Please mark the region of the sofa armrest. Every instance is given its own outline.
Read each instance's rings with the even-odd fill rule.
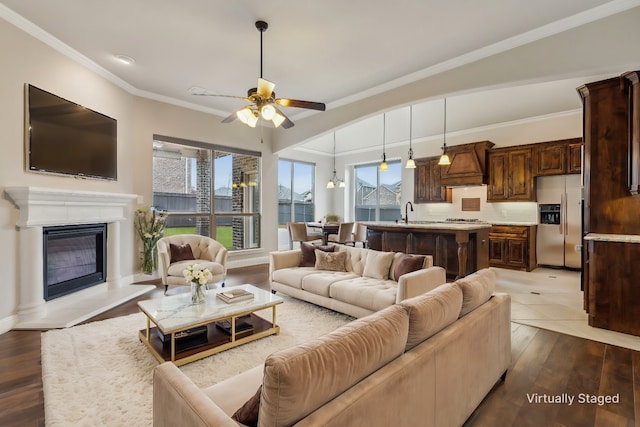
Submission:
[[[226,264],[228,253],[227,249],[221,245],[219,246],[210,245],[207,249],[207,258],[211,261],[216,262],[222,265],[224,269],[224,273],[226,276],[227,270]]]
[[[272,274],[274,271],[286,268],[297,267],[299,266],[302,255],[301,250],[297,249],[292,250],[273,252],[270,253],[269,271],[269,279],[272,280]]]
[[[446,282],[446,272],[444,268],[437,266],[433,266],[428,268],[422,269],[405,274],[401,276],[398,281],[398,290],[396,296],[396,303],[399,303],[405,299],[413,297],[427,292]]]
[[[153,377],[153,427],[193,426],[211,426],[235,427],[239,425],[227,415],[199,388],[171,362],[166,362],[154,368]]]
[[[167,284],[168,270],[170,263],[170,257],[169,250],[167,245],[159,242],[157,245],[158,269],[161,275],[162,284]]]

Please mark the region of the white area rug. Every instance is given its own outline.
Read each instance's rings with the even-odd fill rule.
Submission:
[[[152,426],[152,370],[158,363],[137,337],[138,330],[145,328],[144,314],[139,313],[64,329],[48,331],[42,334],[42,365],[46,426]],[[348,322],[350,317],[284,296],[286,302],[277,307],[277,321],[281,328],[281,335],[264,338],[180,367],[199,387],[211,385],[264,362],[265,357],[273,352],[324,334]],[[261,315],[267,319],[271,319],[269,310]]]

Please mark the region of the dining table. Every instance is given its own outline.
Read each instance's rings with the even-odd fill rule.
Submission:
[[[323,243],[325,246],[328,242],[328,238],[330,234],[338,234],[339,227],[339,223],[333,223],[311,222],[307,222],[306,224],[308,228],[314,229],[320,231],[323,237]]]

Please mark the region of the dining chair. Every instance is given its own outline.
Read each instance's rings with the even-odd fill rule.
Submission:
[[[311,233],[307,231],[307,225],[303,222],[288,222],[288,226],[290,241],[290,248],[293,249],[293,242],[313,242],[317,240],[322,243],[323,239],[323,235],[320,233]]]
[[[355,245],[353,238],[353,234],[354,222],[348,222],[346,223],[340,223],[338,230],[338,234],[330,234],[328,237],[328,242],[332,242],[334,243]]]
[[[354,237],[353,235],[354,247],[356,243],[361,242],[363,246],[363,248],[366,248],[367,244],[367,229],[366,225],[358,223],[355,224]]]

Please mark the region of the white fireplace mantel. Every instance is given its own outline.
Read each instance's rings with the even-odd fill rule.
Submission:
[[[155,286],[124,286],[120,270],[121,222],[126,221],[128,207],[138,195],[130,194],[67,190],[25,186],[5,188],[5,193],[19,210],[19,218],[17,224],[19,231],[19,242],[18,261],[20,273],[18,315],[17,328],[26,329],[54,328],[70,326],[93,316],[112,307],[148,291]],[[100,284],[45,302],[44,297],[43,272],[43,227],[63,225],[88,224],[93,223],[107,223],[107,275],[105,283]]]
[[[8,187],[4,190],[19,209],[20,215],[17,225],[21,227],[64,225],[75,224],[120,222],[126,219],[125,210],[132,201],[138,197],[134,194],[110,193],[86,191],[74,191],[36,187]]]

